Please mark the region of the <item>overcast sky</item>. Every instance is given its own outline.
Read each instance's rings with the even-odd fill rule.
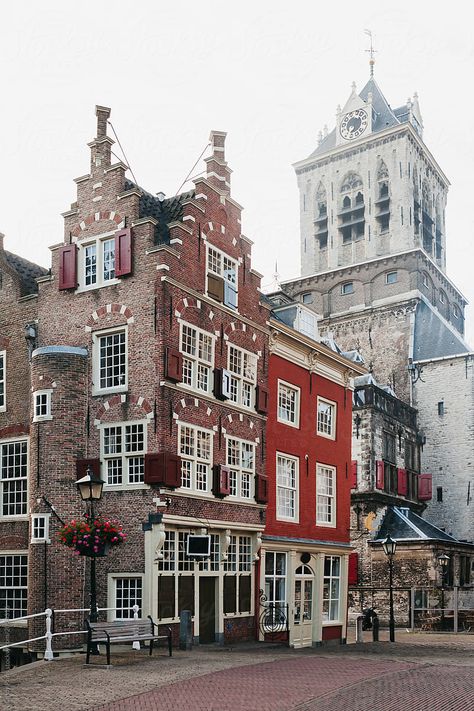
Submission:
[[[474,303],[472,228],[473,105],[472,76],[474,65],[471,10],[455,0],[438,13],[434,4],[399,1],[391,4],[367,1],[330,3],[232,0],[166,3],[145,0],[105,2],[43,0],[36,2],[22,0],[4,9],[0,30],[0,63],[2,100],[0,142],[0,231],[6,233],[5,248],[49,268],[49,246],[63,240],[61,213],[76,199],[73,179],[89,171],[89,150],[85,144],[95,136],[95,103],[112,107],[111,119],[138,182],[148,191],[174,194],[204,148],[211,129],[227,131],[227,156],[232,172],[232,196],[244,206],[243,233],[254,241],[254,266],[264,274],[263,284],[271,283],[276,259],[282,280],[299,275],[299,207],[293,163],[308,156],[316,146],[317,134],[324,124],[333,129],[337,103],[344,104],[354,80],[360,90],[369,77],[366,27],[375,34],[376,57],[375,78],[393,108],[418,91],[424,122],[424,140],[451,182],[447,212],[447,245],[448,275],[469,300]],[[474,345],[474,310],[467,309],[467,336]]]

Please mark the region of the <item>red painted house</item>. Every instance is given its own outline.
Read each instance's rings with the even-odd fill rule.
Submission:
[[[345,640],[346,601],[348,576],[351,467],[352,377],[365,371],[362,366],[318,340],[315,314],[300,304],[295,304],[280,294],[269,298],[276,304],[271,324],[269,368],[269,412],[267,426],[267,449],[268,503],[265,532],[263,537],[260,581],[262,610],[260,634],[263,639],[272,627],[279,632],[287,625],[290,645],[296,647],[316,645],[327,640]]]

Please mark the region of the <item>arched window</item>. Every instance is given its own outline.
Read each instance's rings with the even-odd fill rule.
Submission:
[[[376,217],[381,233],[387,232],[390,224],[390,208],[389,185],[389,176],[387,167],[384,161],[382,160],[379,165],[377,173],[377,178],[378,196],[375,202],[376,210]]]
[[[343,244],[349,243],[363,237],[365,232],[365,210],[362,178],[356,173],[351,171],[344,176],[341,185],[340,191],[341,195],[341,210],[339,214],[339,230],[342,237]]]
[[[433,253],[434,222],[433,217],[433,203],[430,188],[427,181],[425,180],[422,185],[422,240],[423,248],[431,257]]]
[[[345,196],[342,204],[344,209],[349,208],[351,205],[351,200],[349,196]]]
[[[319,242],[320,249],[327,248],[328,232],[327,205],[327,194],[322,182],[320,182],[317,189],[315,199],[315,216],[316,238]]]

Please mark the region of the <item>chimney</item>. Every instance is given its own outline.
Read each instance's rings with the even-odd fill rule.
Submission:
[[[230,178],[231,172],[225,159],[225,146],[226,132],[216,131],[211,131],[209,139],[212,153],[210,157],[205,159],[207,166],[207,180],[221,191],[230,193]]]
[[[107,123],[111,113],[111,108],[96,105],[97,129],[97,133],[96,137],[92,142],[88,144],[91,149],[91,172],[94,173],[98,168],[101,173],[105,167],[109,167],[111,163],[111,147],[114,141],[107,136]]]

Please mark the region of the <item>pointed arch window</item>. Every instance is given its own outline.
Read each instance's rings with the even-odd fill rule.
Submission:
[[[344,244],[363,238],[365,231],[365,206],[363,190],[363,183],[361,177],[357,174],[353,172],[349,172],[342,181],[340,191],[341,195],[340,210],[338,215],[339,221],[339,230]]]
[[[387,167],[384,161],[381,161],[377,172],[377,182],[378,196],[375,202],[376,212],[376,219],[379,226],[380,234],[389,231],[390,219],[390,206],[389,183],[389,175]]]
[[[319,242],[320,249],[324,249],[327,247],[328,235],[328,224],[327,201],[327,196],[326,191],[321,181],[318,186],[316,194],[315,215],[315,234],[316,238]]]

